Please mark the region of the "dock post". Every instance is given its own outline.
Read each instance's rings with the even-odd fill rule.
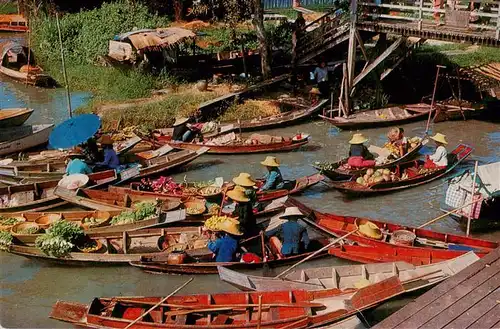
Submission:
[[[60,47],[62,66],[63,74],[66,86],[66,91],[68,107],[69,115],[70,119],[72,116],[72,111],[70,93],[69,89],[69,85],[65,64],[64,50],[63,45],[61,32],[58,13],[56,11],[56,22],[57,26],[60,45]]]
[[[348,87],[345,91],[346,95],[349,100],[347,104],[345,104],[345,109],[348,116],[351,109],[350,99],[351,89],[353,85],[354,77],[354,72],[356,56],[356,46],[357,48],[356,39],[356,34],[357,12],[357,0],[351,0],[350,9],[350,20],[349,43],[348,49],[347,70],[347,83]]]
[[[472,202],[474,201],[476,185],[477,172],[478,168],[478,161],[475,161],[474,174],[473,173],[472,192],[471,200]],[[474,207],[476,204],[477,203],[472,203],[471,206],[471,208],[468,215],[467,227],[466,232],[466,236],[469,236],[470,232],[470,226],[473,214],[474,208]]]

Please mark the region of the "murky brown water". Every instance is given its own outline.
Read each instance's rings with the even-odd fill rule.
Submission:
[[[3,327],[42,327],[46,328],[65,327],[69,325],[48,318],[51,306],[59,299],[88,303],[93,296],[135,295],[166,295],[186,280],[186,276],[144,274],[138,269],[126,267],[99,267],[77,268],[53,266],[0,252],[1,271],[0,321]],[[351,215],[372,217],[415,226],[441,214],[440,207],[444,192],[441,180],[426,185],[392,194],[356,200],[346,201],[338,191],[328,190],[320,184],[312,188],[299,198],[303,202],[317,209]],[[277,154],[282,163],[282,172],[288,179],[316,172],[310,165],[313,161],[332,160],[344,157],[348,150],[348,142],[351,132],[340,131],[320,121],[271,131],[276,134],[293,134],[300,131],[310,133],[313,139],[310,145],[297,152]],[[23,85],[0,79],[0,107],[27,106],[36,108],[30,123],[60,122],[66,118],[66,104],[64,90],[45,90],[22,86]],[[470,143],[475,149],[466,166],[474,165],[472,160],[478,160],[484,163],[500,160],[500,124],[476,121],[439,123],[432,127],[433,131],[446,134],[451,147],[460,142]],[[185,175],[192,180],[208,180],[221,175],[227,180],[244,170],[259,178],[264,172],[260,164],[265,155],[244,155],[240,156],[204,156],[190,165],[187,171],[173,176],[180,181]],[[184,289],[182,293],[197,293],[236,290],[231,286],[220,281],[216,275],[198,277]],[[380,317],[409,301],[411,297],[384,304],[365,316],[371,323]],[[447,217],[430,227],[438,231],[461,234],[457,224]],[[373,144],[380,145],[385,141],[386,129],[363,130]],[[408,136],[421,135],[425,128],[425,121],[403,126]],[[343,264],[347,262],[332,258],[306,263],[302,267]],[[475,236],[493,240],[500,240],[500,232],[491,232]],[[89,95],[83,93],[77,93],[73,95],[73,102],[82,104]]]

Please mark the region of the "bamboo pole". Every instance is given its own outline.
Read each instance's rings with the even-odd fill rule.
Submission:
[[[476,182],[478,166],[478,161],[475,161],[474,173],[473,177],[472,188],[472,194],[471,201],[474,201],[475,196]],[[471,208],[468,215],[467,226],[466,232],[466,236],[469,236],[470,232],[470,226],[473,214],[475,201],[472,205],[471,203]]]
[[[124,329],[128,329],[129,328],[136,323],[145,316],[147,315],[157,307],[162,304],[169,298],[174,295],[190,283],[193,279],[194,278],[190,278],[189,280],[176,289],[171,293],[149,309],[125,327]]]
[[[70,94],[69,87],[65,63],[64,51],[61,32],[58,13],[56,13],[56,21],[58,32],[60,47],[62,66],[63,72],[63,76],[65,81],[66,87],[66,91],[68,107],[69,115],[70,119],[72,116],[72,111]]]
[[[446,213],[435,218],[417,227],[419,229],[429,225],[447,216],[453,213],[456,213],[457,211],[462,209],[477,202],[478,200],[471,202],[461,206],[453,210],[446,212]]]
[[[329,248],[335,244],[343,240],[347,237],[358,231],[358,229],[356,229],[336,239],[327,245],[316,251],[290,267],[284,271],[278,274],[275,278],[279,278],[283,276],[285,274],[291,271],[291,270],[299,265],[315,256],[321,252]]]
[[[439,77],[439,72],[441,68],[446,68],[445,66],[437,65],[436,64],[437,70],[433,92],[430,109],[429,110],[429,114],[427,123],[426,128],[426,134],[428,133],[431,119],[432,114],[434,107],[435,96],[437,88],[437,84]]]

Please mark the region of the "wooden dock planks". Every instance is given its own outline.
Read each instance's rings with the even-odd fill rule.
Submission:
[[[440,284],[395,313],[374,327],[378,329],[401,328],[423,329],[454,328],[489,328],[498,327],[500,320],[500,248],[497,248],[482,259],[463,270],[451,278]]]

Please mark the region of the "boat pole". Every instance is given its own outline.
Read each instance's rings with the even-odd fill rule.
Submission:
[[[194,278],[190,278],[190,279],[180,286],[167,296],[162,299],[162,300],[153,306],[144,313],[137,318],[125,327],[124,329],[128,329],[129,328],[140,320],[145,316],[147,315],[157,307],[164,303],[166,300],[174,295],[190,283]]]
[[[437,88],[437,84],[439,77],[439,73],[441,68],[446,68],[446,66],[438,65],[436,65],[437,69],[433,92],[430,109],[429,110],[429,114],[427,123],[426,128],[426,134],[428,133],[431,119],[432,113],[434,109],[435,96]]]
[[[480,200],[475,200],[477,201],[473,201],[454,209],[450,211],[445,212],[444,214],[437,217],[417,227],[419,229],[429,225],[451,214],[455,213],[460,210],[479,201]]]
[[[472,193],[471,200],[474,201],[475,196],[476,182],[478,166],[478,161],[475,161],[474,173],[473,177],[472,188]],[[469,236],[470,232],[470,226],[473,214],[475,204],[475,202],[473,202],[474,204],[471,204],[471,208],[468,215],[467,225],[466,232],[466,236]]]
[[[289,272],[294,268],[308,260],[312,258],[321,252],[329,248],[335,244],[343,240],[347,237],[358,231],[358,229],[356,229],[336,239],[327,245],[316,251],[290,267],[284,271],[278,274],[275,278],[279,278],[283,276],[285,274]]]
[[[70,96],[69,85],[67,75],[65,63],[64,50],[63,46],[62,37],[59,20],[58,14],[56,11],[56,21],[58,32],[60,47],[62,66],[63,72],[63,76],[65,81],[66,87],[67,100],[68,106],[69,116],[71,119],[72,115],[71,99]]]

